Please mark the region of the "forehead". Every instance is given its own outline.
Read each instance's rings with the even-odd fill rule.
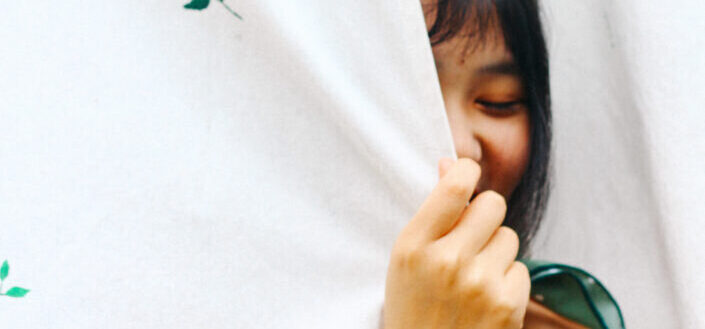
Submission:
[[[514,62],[512,54],[508,50],[505,45],[504,39],[501,33],[493,32],[482,37],[462,35],[460,33],[451,39],[444,42],[433,47],[433,52],[436,65],[439,69],[442,67],[462,67],[472,71],[491,63],[504,62]]]
[[[464,15],[465,21],[462,26],[453,25],[453,28],[457,29],[451,38],[437,44],[433,45],[433,52],[437,65],[454,65],[475,66],[490,62],[513,62],[513,57],[506,47],[503,32],[495,10],[486,8],[481,9],[470,7],[469,14]],[[437,0],[421,0],[425,17],[427,30],[431,29],[436,19],[436,13]]]

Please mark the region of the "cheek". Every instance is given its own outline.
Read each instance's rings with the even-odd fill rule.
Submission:
[[[506,122],[499,125],[488,131],[488,135],[486,139],[486,144],[483,151],[488,168],[482,168],[488,172],[488,184],[490,188],[498,192],[508,198],[521,179],[527,167],[530,154],[530,132],[528,118],[519,118],[510,122]]]

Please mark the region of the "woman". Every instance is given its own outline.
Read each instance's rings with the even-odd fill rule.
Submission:
[[[424,11],[446,110],[459,160],[443,159],[439,162],[439,182],[395,242],[387,276],[383,318],[385,329],[440,328],[586,328],[583,325],[560,315],[530,298],[531,280],[527,266],[515,259],[528,257],[528,247],[540,223],[548,193],[548,169],[551,135],[551,124],[547,53],[536,0],[440,0],[436,2],[422,0]]]

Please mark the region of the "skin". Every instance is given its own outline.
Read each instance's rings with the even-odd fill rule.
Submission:
[[[494,33],[480,48],[467,49],[467,39],[458,36],[433,48],[439,80],[458,159],[443,158],[439,162],[439,182],[414,216],[397,238],[393,248],[387,275],[383,321],[385,329],[442,328],[504,329],[525,328],[585,328],[558,315],[530,298],[530,278],[526,266],[515,260],[519,249],[519,238],[514,230],[501,225],[506,213],[506,201],[519,182],[526,169],[530,154],[530,121],[524,101],[524,88],[511,55],[505,47],[501,33]]]
[[[482,174],[474,191],[494,190],[507,199],[519,182],[526,169],[530,154],[530,123],[528,110],[524,102],[524,88],[511,54],[506,50],[502,36],[492,38],[491,43],[472,51],[465,51],[465,40],[457,37],[434,47],[433,52],[447,114],[458,158],[469,158],[480,165]]]
[[[466,206],[481,176],[481,166],[469,158],[459,158],[456,162],[444,157],[439,164],[439,182],[411,220],[402,230],[393,247],[386,280],[383,322],[386,329],[432,328],[437,329],[463,328],[484,329],[510,329],[521,328],[529,300],[530,282],[528,269],[522,263],[514,261],[519,248],[519,239],[514,231],[506,227],[500,227],[506,212],[505,198],[500,194],[491,190],[480,193]]]

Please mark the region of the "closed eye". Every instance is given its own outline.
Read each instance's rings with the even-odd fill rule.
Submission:
[[[483,106],[498,109],[504,109],[509,108],[515,105],[524,103],[521,101],[501,102],[491,102],[479,100],[475,102]]]
[[[501,112],[504,114],[509,114],[519,109],[519,105],[524,105],[524,101],[522,100],[506,102],[493,102],[480,100],[476,100],[476,103],[486,110],[492,112]]]

